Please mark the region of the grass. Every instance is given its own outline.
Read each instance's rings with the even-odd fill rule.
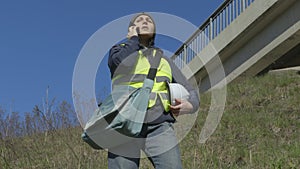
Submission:
[[[210,92],[201,96],[201,108],[195,124],[189,133],[180,144],[183,166],[188,169],[209,168],[234,168],[256,169],[266,168],[275,169],[288,168],[295,169],[300,166],[300,87],[300,76],[292,71],[270,73],[264,76],[248,78],[244,78],[229,85],[227,89],[227,98],[225,111],[222,119],[217,129],[204,145],[198,142],[200,132],[205,120],[210,104]],[[50,131],[20,138],[7,138],[0,140],[0,168],[31,168],[68,168],[72,169],[79,168],[89,169],[98,168],[107,168],[106,152],[93,150],[81,140],[80,136],[82,131],[81,128],[69,128],[69,129]],[[141,168],[152,168],[150,162],[146,159],[141,159]]]

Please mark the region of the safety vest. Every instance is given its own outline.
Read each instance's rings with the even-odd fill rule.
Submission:
[[[172,73],[171,68],[167,60],[163,58],[162,57],[159,66],[157,70],[156,76],[154,80],[154,84],[149,98],[148,108],[150,108],[154,106],[158,98],[158,96],[161,100],[165,111],[168,112],[169,110],[170,102],[169,95],[167,87],[167,81],[170,82],[172,81]],[[146,77],[151,66],[147,58],[140,49],[138,53],[136,64],[132,71],[130,72],[118,72],[118,73],[114,78],[113,76],[112,82],[113,86],[116,85],[128,85],[134,88],[140,88],[143,86],[143,82]],[[148,56],[149,57],[154,57],[156,53],[156,51],[154,48],[152,55],[153,56]],[[127,74],[122,74],[125,73]]]

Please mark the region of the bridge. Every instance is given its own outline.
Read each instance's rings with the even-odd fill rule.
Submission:
[[[227,84],[243,76],[253,76],[267,72],[273,69],[283,68],[300,65],[300,0],[226,0],[175,53],[172,57],[177,66],[181,68],[183,72],[188,79],[195,77],[198,82],[201,82],[199,87],[201,92],[205,92],[222,84]]]

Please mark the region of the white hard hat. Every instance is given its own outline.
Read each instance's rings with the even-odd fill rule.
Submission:
[[[167,83],[168,85],[169,93],[170,97],[170,101],[171,105],[175,105],[175,101],[176,97],[178,99],[185,100],[189,98],[189,93],[185,87],[178,83]]]

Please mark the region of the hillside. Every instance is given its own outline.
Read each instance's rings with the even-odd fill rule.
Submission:
[[[210,103],[210,93],[201,96],[201,108],[196,122],[191,131],[180,144],[183,164],[185,169],[213,168],[298,168],[300,163],[300,75],[296,71],[292,71],[272,72],[258,77],[244,78],[229,85],[227,89],[227,99],[225,111],[222,119],[216,131],[208,140],[206,144],[202,144],[198,143],[200,131],[206,117]],[[80,136],[82,131],[81,127],[52,130],[41,134],[35,133],[21,137],[16,137],[2,138],[0,141],[0,168],[26,168],[60,168],[65,169],[84,168],[107,168],[106,157],[106,152],[93,150],[81,140]],[[143,158],[141,168],[152,168],[149,161]]]

